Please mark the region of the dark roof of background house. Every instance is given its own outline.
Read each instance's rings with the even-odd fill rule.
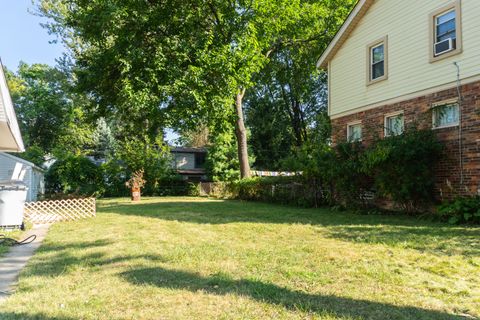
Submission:
[[[171,150],[171,152],[176,153],[206,153],[208,149],[204,148],[199,148],[181,147],[172,147]]]

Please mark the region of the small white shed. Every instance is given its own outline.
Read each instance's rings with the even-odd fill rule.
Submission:
[[[27,197],[26,201],[29,202],[36,201],[40,196],[44,194],[45,189],[44,182],[44,170],[40,168],[28,161],[0,151],[0,180],[2,181],[11,180],[15,170],[20,168],[20,171],[26,171],[20,175],[20,180],[26,184],[28,188]]]

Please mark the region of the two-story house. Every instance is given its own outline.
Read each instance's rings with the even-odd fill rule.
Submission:
[[[328,111],[332,121],[333,141],[361,140],[367,143],[374,138],[400,134],[410,125],[435,130],[447,148],[436,169],[437,187],[440,196],[470,195],[480,193],[480,1],[476,0],[360,0],[317,63],[317,67],[328,70],[329,103]]]

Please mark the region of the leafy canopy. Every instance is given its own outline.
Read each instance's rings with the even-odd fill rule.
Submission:
[[[353,0],[320,1],[290,0],[259,0],[255,1],[237,0],[224,1],[214,0],[118,1],[112,0],[39,0],[38,4],[41,14],[52,19],[48,26],[51,32],[58,34],[71,50],[71,56],[76,60],[75,69],[81,89],[90,92],[99,104],[98,113],[103,116],[108,114],[117,116],[132,124],[132,131],[147,131],[153,138],[158,132],[158,128],[168,125],[194,127],[200,118],[208,120],[213,130],[233,126],[233,100],[239,89],[252,87],[273,53],[284,48],[315,41],[319,48],[324,48],[351,7]]]

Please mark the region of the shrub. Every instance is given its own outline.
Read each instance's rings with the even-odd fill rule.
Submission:
[[[363,209],[372,207],[375,203],[366,195],[373,191],[379,196],[392,200],[407,212],[418,212],[427,207],[434,198],[434,167],[441,154],[442,146],[432,131],[411,128],[402,135],[379,139],[368,146],[358,142],[345,142],[333,147],[324,144],[318,145],[307,145],[298,149],[294,157],[284,160],[283,165],[290,170],[303,172],[302,177],[296,177],[292,180],[285,179],[275,180],[270,178],[246,180],[234,183],[233,186],[239,198],[247,200],[263,200],[287,203],[318,206],[324,204]]]
[[[297,182],[305,185],[304,193],[308,190],[313,194],[304,197],[317,205],[332,205],[341,204],[346,207],[367,207],[371,204],[366,200],[365,193],[372,189],[373,181],[362,165],[362,157],[364,153],[364,146],[360,143],[349,143],[345,142],[333,147],[324,144],[316,145],[310,144],[298,149],[294,157],[286,159],[283,163],[288,169],[293,171],[302,172],[302,178]]]
[[[382,196],[389,198],[401,207],[402,210],[409,212],[416,212],[423,209],[434,200],[434,167],[441,154],[442,146],[436,137],[435,133],[431,130],[418,130],[413,128],[408,130],[402,135],[390,137],[376,141],[365,153],[362,159],[365,172],[371,172],[377,192]]]
[[[314,189],[314,185],[299,175],[292,177],[268,177],[262,178],[258,177],[237,181],[225,185],[227,190],[223,190],[224,197],[234,198],[251,201],[262,201],[310,207],[317,206],[321,203],[321,199],[316,199],[315,196],[317,194]]]
[[[127,179],[127,175],[126,168],[120,163],[113,160],[103,164],[98,168],[102,176],[104,193],[103,194],[104,197],[116,197],[129,196],[131,191],[125,186]]]
[[[480,224],[480,196],[475,196],[477,197],[459,198],[455,199],[454,201],[446,202],[438,207],[438,214],[443,220],[447,220],[450,224],[467,223],[473,223]]]
[[[87,158],[82,156],[68,156],[64,159],[58,160],[50,167],[45,176],[47,193],[54,194],[72,194],[82,196],[98,196],[103,194],[104,190],[101,172],[98,167]]]
[[[333,173],[330,177],[334,186],[336,199],[339,203],[346,207],[353,208],[366,208],[371,206],[370,202],[364,194],[372,190],[374,181],[370,173],[372,170],[366,170],[363,162],[365,151],[365,147],[359,142],[353,143],[345,143],[339,144],[336,148],[336,154],[329,164]]]

